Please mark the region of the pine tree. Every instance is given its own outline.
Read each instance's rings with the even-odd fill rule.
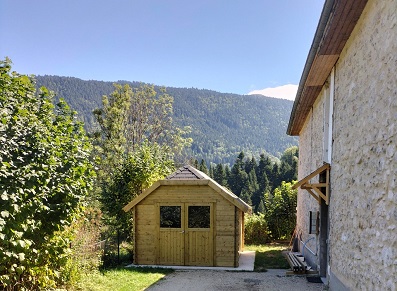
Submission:
[[[271,159],[267,156],[264,155],[266,154],[261,154],[259,164],[257,170],[257,176],[259,184],[259,186],[263,193],[263,190],[266,187],[264,187],[262,178],[265,173],[267,177],[269,177],[273,169],[273,167]]]
[[[199,169],[200,171],[206,174],[208,174],[208,169],[206,164],[204,160],[202,158],[200,164]]]
[[[214,177],[214,170],[213,165],[214,164],[210,163],[209,173],[209,177],[212,178]]]
[[[281,160],[281,165],[280,170],[281,180],[289,182],[297,179],[298,160],[299,152],[298,147],[294,146],[287,149],[286,149],[281,157],[280,162]]]
[[[246,173],[250,173],[252,169],[253,170],[256,172],[254,173],[256,173],[258,169],[258,166],[256,161],[254,157],[250,158],[252,159],[247,159],[245,163],[245,169]]]
[[[265,213],[265,208],[263,200],[263,197],[260,201],[260,202],[256,210],[256,213]]]
[[[228,182],[230,178],[231,174],[231,171],[228,165],[225,165],[224,169],[225,173],[225,184],[224,186],[228,187],[230,190],[230,186]]]
[[[278,162],[274,163],[273,168],[270,174],[270,176],[268,176],[270,183],[272,191],[276,188],[281,185],[280,174],[280,166]]]
[[[240,198],[245,202],[250,205],[252,205],[251,197],[250,192],[248,189],[244,188],[241,192]]]
[[[240,196],[243,188],[247,187],[248,190],[248,176],[246,172],[245,173],[244,160],[244,154],[242,151],[237,158],[235,163],[232,168],[230,176],[228,182],[230,188],[232,192],[238,196]]]
[[[222,164],[217,164],[214,170],[214,177],[213,177],[215,181],[219,183],[219,184],[223,186],[227,186],[227,182],[225,170]]]

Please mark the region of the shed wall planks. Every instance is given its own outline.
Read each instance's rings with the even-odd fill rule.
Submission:
[[[231,267],[235,266],[241,244],[241,210],[235,211],[236,207],[213,189],[207,185],[161,185],[134,207],[135,215],[135,251],[135,264],[195,265],[204,266],[222,266]],[[159,225],[159,206],[162,202],[169,205],[173,203],[191,205],[212,203],[212,225],[211,232],[193,232],[188,235],[177,230],[173,232],[163,232]],[[236,238],[238,241],[236,250]],[[186,244],[192,247],[186,248]]]

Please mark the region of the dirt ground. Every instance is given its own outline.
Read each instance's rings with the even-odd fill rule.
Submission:
[[[209,290],[222,290],[226,291],[241,290],[251,290],[255,291],[260,290],[289,291],[310,291],[325,290],[323,283],[309,283],[305,277],[297,276],[286,276],[286,270],[275,270],[271,269],[266,272],[243,272],[223,271],[201,270],[178,270],[164,278],[145,290],[154,291],[162,291],[171,290],[175,291],[182,290],[194,291]]]

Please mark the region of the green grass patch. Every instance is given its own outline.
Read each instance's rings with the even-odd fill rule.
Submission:
[[[259,272],[264,272],[268,269],[288,269],[289,265],[287,260],[282,251],[287,251],[288,247],[288,243],[270,243],[263,245],[246,245],[244,250],[255,251],[256,253],[255,258],[254,271]]]
[[[144,290],[161,279],[166,275],[173,272],[173,269],[153,268],[126,268],[120,267],[118,268],[110,269],[102,271],[103,272],[97,271],[83,275],[74,290],[95,291],[106,291],[110,290],[115,291],[131,291]]]

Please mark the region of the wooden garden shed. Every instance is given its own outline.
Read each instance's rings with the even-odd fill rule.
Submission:
[[[123,208],[126,212],[132,209],[134,220],[134,263],[142,265],[169,265],[238,267],[239,257],[239,252],[243,250],[244,244],[244,213],[251,212],[251,207],[231,192],[200,171],[191,166],[184,166],[166,178],[155,183]]]

